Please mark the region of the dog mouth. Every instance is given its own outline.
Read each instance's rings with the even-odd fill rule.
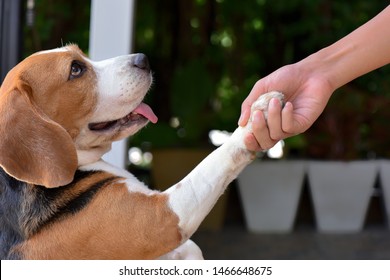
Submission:
[[[106,131],[111,130],[118,127],[129,127],[133,125],[141,124],[145,124],[148,122],[157,123],[158,119],[151,108],[146,103],[142,103],[137,106],[134,110],[125,116],[119,119],[104,122],[90,123],[87,127],[92,131]]]

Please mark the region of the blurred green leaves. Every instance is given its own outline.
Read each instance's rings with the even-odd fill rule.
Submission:
[[[196,146],[207,145],[208,131],[212,129],[233,130],[236,126],[242,102],[256,81],[284,65],[296,62],[339,39],[370,19],[388,5],[387,0],[250,0],[244,1],[222,0],[163,0],[137,0],[136,5],[134,51],[148,54],[156,80],[147,100],[160,118],[159,124],[147,126],[136,138],[139,143],[146,142],[156,136],[159,141],[152,145],[167,146]],[[386,67],[355,80],[336,94],[314,127],[301,136],[286,141],[287,145],[299,151],[300,156],[338,158],[364,157],[365,154],[388,155],[384,148],[388,146],[390,135],[386,133],[389,119],[387,115],[390,96],[390,68]],[[88,51],[90,0],[36,0],[36,21],[33,29],[26,29],[24,33],[25,51],[26,55],[38,50],[57,47],[64,43],[73,42],[79,44],[84,51]]]

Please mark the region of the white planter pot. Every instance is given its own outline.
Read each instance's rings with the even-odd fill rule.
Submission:
[[[301,161],[257,161],[246,167],[238,177],[239,191],[243,207],[246,223],[249,231],[253,232],[264,233],[270,232],[279,233],[292,231],[299,201],[302,190],[305,173],[305,162]]]
[[[378,166],[376,161],[354,161],[350,162],[324,161],[311,161],[308,166],[308,176],[317,225],[319,232],[355,232],[359,231],[363,228],[364,222],[370,199],[372,195]]]
[[[390,228],[390,160],[383,160],[379,161],[379,175],[380,183],[382,191],[382,196],[384,203],[386,216],[387,224],[388,228]]]

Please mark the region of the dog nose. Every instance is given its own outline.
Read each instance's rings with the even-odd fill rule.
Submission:
[[[146,55],[141,53],[137,54],[135,54],[134,58],[133,58],[131,63],[132,65],[133,66],[143,70],[150,71],[150,66],[149,61]]]

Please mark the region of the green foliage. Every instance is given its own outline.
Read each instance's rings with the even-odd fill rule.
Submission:
[[[207,128],[207,123],[211,116],[208,111],[209,100],[215,90],[215,87],[205,64],[200,61],[202,60],[194,60],[189,62],[189,64],[176,70],[172,80],[171,105],[172,113],[178,120],[181,125],[179,126],[182,132],[189,141],[199,141]]]
[[[158,124],[149,126],[134,138],[132,142],[140,144],[157,138],[151,146],[203,146],[208,144],[207,134],[210,129],[233,130],[236,126],[242,102],[257,80],[284,65],[296,62],[339,39],[367,21],[388,5],[388,1],[382,0],[250,0],[244,1],[222,0],[166,0],[162,1],[148,0],[138,0],[135,25],[135,52],[143,52],[149,56],[154,73],[155,83],[146,101],[153,107],[160,120]],[[390,91],[388,80],[390,69],[386,67],[351,82],[332,98],[324,113],[310,130],[302,135],[286,141],[286,145],[302,156],[325,158],[344,158],[365,157],[374,153],[378,156],[389,156],[385,150],[389,136],[387,131]],[[70,0],[36,0],[36,23],[32,29],[26,28],[24,36],[26,55],[37,50],[61,46],[61,41],[78,43],[85,52],[88,47],[90,1]]]
[[[87,51],[89,43],[90,6],[91,1],[87,0],[82,1],[78,0],[35,0],[35,21],[33,27],[24,27],[24,56],[27,56],[35,52],[46,49],[56,48],[69,43],[77,43],[83,51]]]
[[[150,56],[156,79],[156,86],[149,96],[151,104],[161,118],[161,125],[167,128],[172,117],[178,117],[181,125],[170,130],[176,131],[177,137],[170,145],[204,145],[207,141],[207,131],[211,129],[233,130],[236,126],[241,104],[257,80],[284,65],[293,63],[334,42],[370,19],[389,4],[383,0],[364,1],[296,0],[253,0],[249,1],[205,0],[182,1],[166,0],[162,5],[159,1],[145,0],[138,2],[135,51],[144,51]],[[339,94],[332,100],[314,128],[303,135],[286,140],[286,146],[300,156],[338,158],[362,157],[379,146],[373,144],[370,134],[377,130],[371,121],[367,124],[367,120],[380,119],[381,103],[375,103],[376,112],[368,111],[366,104],[371,98],[379,96],[386,100],[390,94],[386,77],[390,69],[386,68],[352,82],[345,91],[355,93],[346,95]],[[346,136],[340,137],[337,129],[354,134],[354,142]],[[337,125],[333,126],[326,119],[330,114]]]

